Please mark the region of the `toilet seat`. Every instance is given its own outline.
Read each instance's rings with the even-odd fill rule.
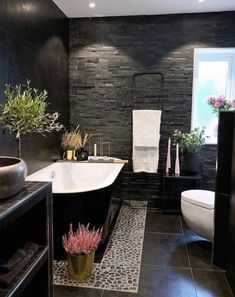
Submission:
[[[215,193],[211,191],[203,190],[189,190],[181,193],[181,208],[184,219],[187,224],[194,232],[203,237],[213,242],[214,232],[214,211]]]
[[[215,193],[211,191],[203,190],[188,190],[181,193],[181,199],[187,202],[204,208],[209,209],[214,209]]]

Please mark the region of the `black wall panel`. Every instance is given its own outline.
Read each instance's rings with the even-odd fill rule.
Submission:
[[[0,102],[4,102],[5,99],[3,93],[5,84],[14,84],[24,83],[27,77],[32,81],[32,85],[40,89],[46,89],[49,93],[49,112],[58,111],[60,114],[60,120],[64,125],[68,126],[69,122],[68,57],[68,19],[51,0],[0,0]],[[33,172],[47,165],[52,161],[60,157],[60,136],[57,132],[52,134],[48,134],[46,138],[37,134],[24,136],[22,142],[22,156],[26,161],[29,169],[29,173]],[[16,145],[14,137],[10,135],[7,131],[3,134],[3,130],[0,126],[0,155],[16,155]]]

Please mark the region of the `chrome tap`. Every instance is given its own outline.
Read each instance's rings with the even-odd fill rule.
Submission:
[[[107,157],[110,158],[110,142],[109,142],[105,141],[107,142],[102,142],[102,155],[103,157]],[[106,154],[108,155],[104,154],[105,149],[104,151],[104,147],[107,146],[108,150],[108,154]]]

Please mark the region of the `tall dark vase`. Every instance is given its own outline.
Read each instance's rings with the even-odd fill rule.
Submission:
[[[199,154],[196,152],[189,152],[185,151],[183,155],[183,173],[186,175],[194,175],[198,174],[199,170]]]

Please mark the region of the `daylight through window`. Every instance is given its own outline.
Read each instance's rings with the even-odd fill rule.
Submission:
[[[192,130],[196,127],[206,127],[207,142],[212,144],[217,143],[218,117],[212,112],[212,108],[208,105],[207,100],[211,95],[217,97],[221,95],[226,96],[227,99],[231,100],[235,99],[235,48],[222,48],[210,49],[204,48],[206,49],[195,49],[194,54],[194,66],[193,89],[192,116]]]

